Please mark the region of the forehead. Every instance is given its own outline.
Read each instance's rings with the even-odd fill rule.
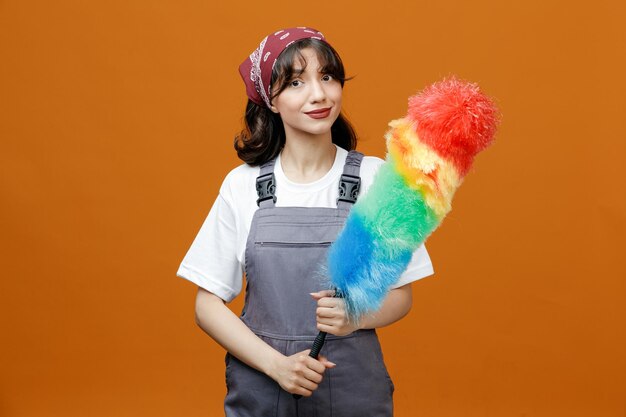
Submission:
[[[298,55],[295,56],[292,68],[297,71],[302,71],[306,66],[306,70],[317,70],[321,69],[320,61],[318,56],[318,52],[312,48],[305,48],[300,50]]]

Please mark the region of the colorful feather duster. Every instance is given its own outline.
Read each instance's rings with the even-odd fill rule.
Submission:
[[[408,113],[406,117],[392,121],[386,134],[387,150],[386,162],[379,168],[368,191],[353,207],[339,236],[329,249],[327,265],[331,285],[345,301],[349,319],[357,322],[362,315],[379,309],[391,286],[396,283],[411,259],[413,253],[441,223],[451,208],[451,199],[470,169],[475,156],[492,142],[498,120],[498,112],[491,100],[480,92],[478,85],[451,78],[434,84],[409,99]]]

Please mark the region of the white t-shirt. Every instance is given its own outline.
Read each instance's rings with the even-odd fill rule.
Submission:
[[[241,292],[245,259],[245,248],[253,215],[257,208],[256,180],[261,168],[242,164],[228,173],[222,184],[217,198],[181,264],[176,275],[186,279],[229,302]],[[333,167],[322,178],[310,183],[303,184],[290,181],[283,172],[279,155],[276,161],[274,171],[276,183],[276,207],[292,206],[307,207],[337,207],[338,186],[348,152],[338,146]],[[424,245],[421,245],[415,252],[406,270],[392,288],[396,288],[434,273],[431,261]],[[360,198],[366,193],[378,168],[384,162],[381,158],[364,156],[360,171],[361,181]]]

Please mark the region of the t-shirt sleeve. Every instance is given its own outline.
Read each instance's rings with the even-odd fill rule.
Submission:
[[[243,271],[241,264],[237,258],[237,231],[236,216],[232,207],[220,192],[209,213],[180,265],[176,275],[194,283],[228,302],[232,301],[241,291]]]
[[[413,254],[412,258],[407,268],[396,283],[390,287],[391,289],[400,287],[409,283],[434,274],[434,269],[425,246],[423,243]]]

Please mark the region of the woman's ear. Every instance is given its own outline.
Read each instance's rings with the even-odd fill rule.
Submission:
[[[277,108],[272,104],[270,107],[270,110],[273,112],[278,114],[279,112]]]

